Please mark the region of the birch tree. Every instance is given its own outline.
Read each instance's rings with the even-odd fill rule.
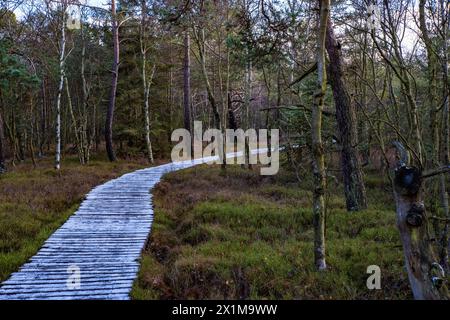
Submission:
[[[150,89],[153,79],[156,67],[156,64],[153,65],[150,75],[148,77],[147,72],[148,58],[147,58],[149,50],[147,28],[148,29],[146,15],[147,17],[147,9],[146,0],[141,0],[141,13],[140,36],[140,48],[142,68],[142,77],[143,91],[144,105],[143,103],[145,125],[144,129],[145,133],[145,140],[147,152],[148,161],[153,165],[154,161],[152,146],[150,135],[150,110],[149,101]]]
[[[109,101],[107,109],[105,129],[105,138],[107,154],[110,161],[112,162],[116,161],[116,155],[114,151],[113,140],[113,128],[114,114],[116,102],[117,85],[118,81],[119,65],[120,52],[119,33],[119,23],[116,10],[116,0],[111,0],[111,20],[113,39],[113,57],[111,83],[110,91],[109,96]]]
[[[63,92],[65,75],[66,46],[66,23],[65,18],[67,6],[67,2],[63,2],[61,6],[62,14],[60,30],[61,30],[61,37],[59,51],[59,82],[57,95],[56,102],[56,136],[55,159],[55,169],[60,171],[61,163],[61,100]]]

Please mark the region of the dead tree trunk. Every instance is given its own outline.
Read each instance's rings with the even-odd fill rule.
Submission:
[[[424,205],[422,187],[423,178],[421,170],[417,167],[409,166],[409,155],[400,142],[396,142],[395,145],[399,151],[400,159],[399,164],[395,172],[394,187],[394,192],[396,204],[397,224],[403,246],[406,267],[411,288],[415,299],[424,300],[448,299],[448,293],[444,280],[445,274],[431,246],[428,230],[429,224]]]
[[[107,111],[105,129],[105,135],[106,149],[109,160],[112,162],[116,161],[116,156],[114,151],[113,142],[113,122],[116,99],[117,85],[118,80],[119,64],[119,36],[118,34],[119,24],[117,20],[116,9],[116,4],[115,0],[112,0],[111,2],[112,34],[113,32],[114,53],[112,69],[112,76],[108,107]]]
[[[325,201],[324,196],[326,185],[324,152],[322,138],[322,113],[324,106],[324,99],[326,91],[327,78],[325,68],[325,42],[327,21],[329,16],[330,0],[320,0],[320,24],[318,37],[317,54],[317,68],[318,74],[316,91],[314,95],[314,103],[312,111],[312,122],[311,120],[312,131],[313,175],[314,179],[313,202],[313,220],[315,236],[314,239],[314,253],[315,265],[318,270],[326,270],[325,247]]]
[[[367,204],[366,193],[361,166],[356,147],[357,145],[357,122],[355,108],[343,78],[342,59],[340,46],[335,37],[330,17],[327,24],[326,46],[330,61],[329,72],[329,77],[333,93],[335,103],[337,124],[341,143],[341,165],[344,183],[347,211],[357,211],[367,209]]]

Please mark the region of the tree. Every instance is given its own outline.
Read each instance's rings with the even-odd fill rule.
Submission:
[[[65,19],[67,4],[64,2],[61,7],[62,13],[60,31],[61,29],[61,37],[59,51],[59,84],[57,93],[56,104],[56,137],[55,160],[55,169],[60,171],[61,163],[61,100],[63,91],[65,75],[66,47],[66,24]]]
[[[444,106],[443,111],[443,128],[442,144],[444,157],[441,157],[441,149],[440,151],[441,139],[439,116],[441,107],[439,104],[437,96],[438,94],[437,90],[438,62],[439,58],[438,54],[439,50],[434,44],[433,39],[428,30],[427,23],[426,6],[427,0],[419,0],[419,25],[421,36],[425,46],[427,55],[428,87],[428,98],[430,113],[430,119],[429,128],[431,135],[431,144],[430,165],[435,167],[439,166],[443,163],[449,163],[449,159],[445,157],[446,149],[446,140],[448,143],[448,131],[446,134],[446,123],[448,128],[448,120],[446,121],[446,112],[448,112],[445,104],[448,103],[445,91],[446,87],[446,77],[447,68],[445,65],[448,61],[446,48],[447,40],[445,35],[447,26],[445,15],[442,18],[443,23],[442,28],[444,47],[442,51],[444,64],[443,69]],[[443,210],[443,217],[448,219],[449,215],[448,195],[446,188],[445,175],[441,174],[438,181],[433,184],[432,202],[433,208],[432,212],[436,213],[437,209],[436,201],[440,200],[441,207]],[[448,222],[446,222],[440,236],[440,257],[441,263],[446,271],[449,272],[448,253]],[[443,3],[439,5],[443,8],[445,6]],[[437,188],[439,191],[439,197],[437,197]]]
[[[147,75],[147,57],[149,49],[147,44],[148,38],[146,30],[148,28],[146,16],[147,16],[147,9],[146,0],[141,0],[141,14],[140,37],[140,44],[142,64],[142,77],[143,89],[144,107],[145,129],[145,140],[146,144],[148,161],[153,164],[154,160],[151,140],[150,135],[150,112],[149,99],[150,89],[153,79],[156,67],[156,64],[154,64],[149,77]]]
[[[186,30],[184,33],[184,49],[183,72],[183,98],[184,96],[183,104],[184,128],[190,132],[192,131],[191,124],[191,73],[190,68],[191,70],[190,47],[190,38],[189,31]]]
[[[114,113],[116,102],[117,85],[118,81],[119,67],[120,50],[119,35],[119,29],[120,25],[118,19],[116,9],[116,0],[111,0],[111,20],[113,39],[113,57],[110,93],[109,94],[109,101],[107,109],[105,129],[105,138],[107,154],[110,161],[112,162],[116,161],[116,155],[114,151],[113,140],[113,129]]]
[[[405,262],[412,291],[415,299],[424,300],[449,299],[448,290],[444,282],[445,272],[439,263],[436,255],[431,246],[429,232],[428,219],[425,210],[423,198],[423,189],[422,184],[425,177],[434,175],[434,173],[423,174],[421,169],[416,166],[410,166],[409,154],[400,142],[395,142],[395,145],[400,155],[400,159],[395,173],[394,190],[396,204],[397,222],[404,250]]]
[[[442,61],[443,77],[443,97],[444,101],[443,108],[442,143],[442,159],[441,163],[445,165],[450,165],[450,105],[449,101],[450,97],[449,72],[449,67],[448,63],[449,59],[448,52],[448,24],[450,17],[450,9],[447,2],[442,0],[440,2],[440,7],[442,26],[442,35],[443,45],[442,49],[443,55]],[[439,178],[440,184],[440,200],[443,210],[445,222],[441,238],[441,250],[440,254],[441,262],[447,273],[450,272],[449,253],[450,247],[448,234],[449,230],[450,220],[449,197],[447,189],[447,177],[442,173]]]
[[[330,61],[328,72],[329,78],[333,92],[336,110],[336,118],[339,135],[339,140],[341,147],[341,167],[344,180],[344,187],[347,209],[349,211],[357,211],[367,209],[367,204],[366,193],[360,161],[357,150],[357,122],[355,108],[344,80],[342,61],[341,46],[337,41],[335,37],[331,18],[329,18],[327,24],[326,43],[326,47]]]
[[[0,174],[6,172],[6,163],[5,148],[5,144],[4,129],[3,118],[1,112],[0,113]]]
[[[324,195],[326,186],[325,165],[324,152],[322,138],[322,113],[324,106],[324,100],[326,92],[327,80],[325,61],[325,43],[328,17],[329,19],[330,4],[330,0],[319,0],[320,6],[319,27],[317,39],[317,87],[314,96],[314,103],[312,111],[311,130],[312,139],[313,167],[314,188],[313,193],[313,206],[314,228],[315,235],[314,238],[314,253],[315,265],[318,270],[323,270],[327,269],[325,255],[325,202]]]

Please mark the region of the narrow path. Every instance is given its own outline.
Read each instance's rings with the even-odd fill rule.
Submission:
[[[151,190],[160,180],[165,173],[190,167],[202,163],[203,159],[169,164],[136,171],[122,176],[97,187],[90,192],[75,214],[48,239],[38,253],[34,256],[6,281],[0,286],[0,300],[11,299],[15,300],[30,299],[129,299],[129,294],[139,268],[139,258],[150,231],[153,219],[152,199]],[[73,270],[79,267],[80,276],[79,289],[73,281]]]
[[[6,281],[0,286],[0,300],[61,300],[102,299],[127,300],[138,271],[140,255],[150,233],[153,217],[152,198],[151,191],[165,173],[187,168],[218,159],[216,156],[189,161],[178,162],[136,171],[110,181],[93,189],[79,208],[44,244],[38,253],[34,256]],[[76,275],[73,271],[79,271],[79,286],[77,286]],[[262,149],[251,153],[266,152]],[[236,155],[228,154],[227,159]]]

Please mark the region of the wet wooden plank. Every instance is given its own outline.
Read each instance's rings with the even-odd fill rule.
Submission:
[[[186,162],[179,164],[172,164],[135,171],[96,187],[86,196],[76,213],[47,240],[37,254],[0,286],[0,299],[26,300],[105,299],[129,299],[129,293],[139,268],[139,257],[150,233],[153,216],[151,189],[157,184],[165,173],[193,166],[195,162]],[[79,268],[80,284],[79,289],[72,289],[66,284],[70,276],[69,267],[74,265]]]

